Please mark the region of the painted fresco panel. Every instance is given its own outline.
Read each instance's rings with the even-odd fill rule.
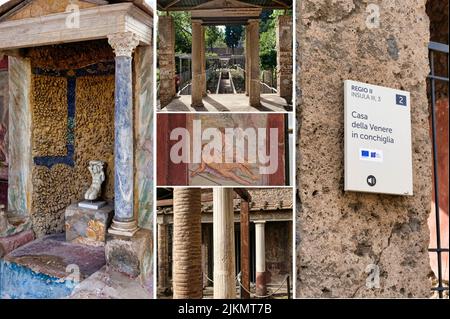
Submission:
[[[285,175],[285,126],[284,115],[280,114],[190,114],[180,115],[170,114],[170,119],[164,114],[158,115],[158,168],[158,185],[167,185],[218,186],[282,185],[286,182]],[[182,138],[183,127],[187,132],[187,138]]]

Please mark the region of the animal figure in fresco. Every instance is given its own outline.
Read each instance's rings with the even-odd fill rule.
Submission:
[[[104,181],[105,179],[105,175],[103,169],[104,164],[102,161],[94,160],[95,161],[90,161],[89,164],[88,169],[91,174],[92,178],[92,183],[91,185],[85,194],[84,198],[87,200],[91,200],[92,201],[97,199],[98,198],[101,191],[101,185]]]
[[[260,179],[251,169],[251,164],[247,162],[239,163],[227,163],[223,160],[219,163],[214,162],[206,163],[203,158],[202,158],[198,168],[195,171],[191,172],[191,178],[204,172],[237,182],[238,184],[245,185],[251,185],[251,182],[246,179],[256,181]],[[222,131],[222,151],[217,154],[218,158],[224,159],[224,154],[226,149],[225,138]],[[237,158],[236,153],[236,149],[233,149],[233,158]],[[206,145],[208,144],[202,145],[202,153]],[[239,171],[244,177],[238,175]]]

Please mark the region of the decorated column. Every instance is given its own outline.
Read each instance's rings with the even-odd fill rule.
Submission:
[[[173,271],[173,299],[201,299],[203,291],[202,274],[201,219],[201,188],[175,188],[173,194]]]
[[[236,296],[235,252],[234,235],[234,219],[233,198],[234,193],[232,188],[213,188],[213,243],[214,251],[213,255],[214,261],[214,299],[234,299]]]
[[[263,296],[267,294],[266,277],[265,249],[265,221],[255,221],[255,235],[256,271],[256,294],[259,296]]]
[[[113,34],[108,36],[109,43],[115,51],[115,136],[114,159],[114,178],[115,200],[114,205],[115,213],[112,226],[108,231],[112,234],[127,236],[132,236],[137,230],[137,224],[134,217],[133,202],[134,169],[133,152],[133,105],[132,82],[132,53],[139,43],[137,36],[131,32]]]

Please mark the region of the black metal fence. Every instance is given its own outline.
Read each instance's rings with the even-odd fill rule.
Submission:
[[[448,102],[449,66],[449,45],[430,41],[429,46],[430,72],[428,77],[429,85],[429,96],[431,119],[431,129],[433,153],[434,196],[436,237],[436,247],[429,247],[429,252],[437,253],[437,286],[431,289],[438,292],[439,298],[443,298],[444,292],[449,289],[448,286],[444,287],[443,282],[443,259],[442,253],[449,253],[449,247],[442,247],[440,208],[440,187],[440,179],[438,161],[438,146],[445,142],[441,135],[438,135],[437,124],[437,109],[436,104],[437,98],[447,98],[447,104]],[[448,206],[445,209],[448,215]],[[448,175],[445,180],[448,181]],[[439,63],[438,68],[436,62]]]

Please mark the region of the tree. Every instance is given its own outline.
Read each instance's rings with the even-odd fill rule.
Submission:
[[[192,30],[190,12],[181,11],[179,12],[173,12],[170,14],[174,17],[175,31],[175,52],[180,53],[191,53],[192,41]]]
[[[205,41],[207,45],[210,49],[211,52],[216,44],[217,45],[220,42],[224,41],[225,36],[223,32],[219,27],[215,26],[210,26],[206,28],[205,35]]]
[[[238,45],[242,37],[244,29],[242,25],[238,25],[240,26],[226,26],[225,29],[225,43],[226,43],[228,47],[232,48],[233,53],[234,55],[234,50]]]
[[[277,18],[284,13],[283,10],[265,10],[261,16],[260,31],[260,52],[261,70],[272,70],[276,68],[277,63],[276,58],[277,58],[276,49],[276,26]]]

